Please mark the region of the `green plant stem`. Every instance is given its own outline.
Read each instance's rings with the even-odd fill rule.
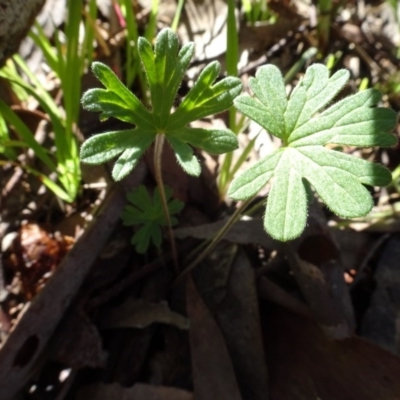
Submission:
[[[178,0],[177,8],[175,13],[174,18],[172,23],[171,28],[174,32],[176,32],[181,16],[185,0]]]
[[[318,3],[319,10],[318,21],[318,27],[317,25],[318,32],[319,46],[319,50],[323,52],[326,50],[329,43],[331,24],[332,0],[319,0]]]
[[[227,41],[226,62],[227,74],[231,76],[238,76],[238,69],[237,67],[239,59],[239,53],[238,34],[236,25],[235,6],[235,0],[228,0],[227,31]],[[225,197],[227,189],[231,179],[230,172],[233,160],[233,152],[226,153],[221,166],[219,178],[219,184],[220,198],[222,199]],[[236,134],[238,134],[238,128],[236,120],[236,110],[233,106],[230,107],[228,112],[229,124],[229,128]]]
[[[138,76],[139,84],[144,104],[149,107],[150,105],[150,101],[147,89],[145,76],[141,66],[140,58],[138,53],[137,46],[139,35],[137,23],[131,0],[120,0],[120,4],[124,6],[126,27],[128,37],[126,51],[127,56],[126,69],[126,83],[129,88],[132,85],[137,75]]]
[[[311,47],[305,51],[301,56],[299,60],[294,64],[286,74],[284,77],[285,84],[291,82],[298,72],[303,68],[305,64],[311,60],[317,53],[318,52],[317,48],[313,47]]]
[[[163,207],[163,211],[166,219],[169,239],[170,240],[172,255],[175,271],[178,275],[179,271],[179,267],[176,246],[174,235],[173,233],[171,220],[170,216],[162,177],[161,164],[161,159],[163,147],[165,139],[165,135],[161,133],[157,133],[155,141],[154,154],[154,161],[155,177],[159,190]]]
[[[160,3],[160,0],[152,0],[151,3],[151,9],[148,21],[146,26],[145,33],[145,38],[151,42],[156,34],[157,15],[158,15]]]
[[[174,285],[178,285],[187,275],[190,272],[202,261],[205,259],[222,239],[229,230],[237,221],[240,217],[249,204],[253,200],[253,196],[242,203],[235,211],[226,222],[223,226],[217,233],[202,253],[198,255],[192,263],[179,275],[175,281]]]

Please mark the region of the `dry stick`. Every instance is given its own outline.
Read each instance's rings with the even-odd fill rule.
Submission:
[[[161,133],[157,133],[155,141],[154,156],[154,161],[155,177],[160,194],[162,202],[163,207],[163,211],[167,222],[168,234],[171,246],[173,262],[176,274],[179,274],[179,269],[177,253],[174,234],[173,235],[172,225],[167,203],[162,176],[161,165],[161,159],[163,146],[165,138],[165,135]]]
[[[77,294],[80,287],[87,276],[95,260],[107,242],[109,237],[119,222],[121,213],[126,202],[125,195],[120,188],[114,187],[95,219],[63,260],[49,281],[22,316],[0,351],[0,399],[7,400],[12,399],[30,377],[37,361],[67,309]],[[135,185],[139,184],[136,180]]]
[[[235,210],[235,211],[224,225],[218,232],[209,244],[204,250],[177,278],[174,283],[174,286],[179,284],[187,275],[191,271],[202,261],[203,261],[205,257],[209,255],[210,253],[215,247],[222,239],[228,231],[240,217],[241,215],[248,205],[253,199],[253,196],[242,203],[242,205]]]

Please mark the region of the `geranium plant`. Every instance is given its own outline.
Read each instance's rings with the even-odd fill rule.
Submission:
[[[220,154],[234,150],[238,145],[236,137],[229,129],[207,129],[190,127],[190,123],[203,117],[223,111],[231,106],[235,97],[240,93],[242,85],[240,79],[233,77],[227,77],[215,83],[220,71],[219,62],[212,62],[203,69],[193,86],[176,109],[174,109],[177,93],[194,52],[194,43],[188,43],[180,49],[177,36],[171,29],[165,28],[158,34],[154,48],[145,38],[140,37],[137,42],[139,55],[143,65],[149,88],[152,108],[148,109],[118,78],[109,67],[99,62],[93,63],[92,70],[105,87],[90,89],[82,96],[82,106],[88,110],[99,113],[102,120],[113,117],[132,124],[132,129],[113,131],[93,136],[82,145],[80,155],[82,161],[89,164],[101,164],[118,157],[112,172],[113,178],[117,181],[122,179],[130,173],[146,150],[155,142],[154,157],[155,174],[169,229],[172,248],[176,264],[176,254],[161,171],[161,156],[165,138],[174,151],[178,162],[188,174],[195,176],[200,175],[200,165],[193,151],[193,146],[215,154]]]
[[[268,196],[264,220],[265,229],[274,238],[285,242],[298,237],[305,228],[307,217],[307,204],[311,186],[328,207],[338,216],[348,218],[364,216],[371,210],[373,203],[369,190],[363,185],[384,186],[391,182],[391,172],[381,165],[364,160],[325,146],[329,144],[363,147],[396,145],[397,139],[391,132],[396,124],[396,114],[393,110],[376,106],[381,99],[381,95],[376,89],[368,89],[343,99],[320,112],[333,99],[349,80],[349,71],[341,69],[329,78],[329,70],[324,65],[314,64],[308,68],[303,78],[287,98],[283,77],[279,69],[272,65],[263,66],[257,72],[255,77],[248,80],[255,97],[241,95],[235,99],[234,104],[237,109],[260,125],[271,134],[281,139],[282,146],[257,162],[232,181],[228,194],[232,199],[245,200],[257,194],[267,183],[271,184]]]

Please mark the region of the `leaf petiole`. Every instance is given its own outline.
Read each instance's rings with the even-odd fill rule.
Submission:
[[[155,138],[154,157],[154,163],[155,177],[159,191],[164,214],[166,219],[167,225],[168,234],[171,247],[172,255],[173,262],[175,271],[178,275],[179,271],[179,267],[177,254],[176,245],[174,234],[172,228],[171,218],[169,213],[167,200],[165,192],[163,180],[162,175],[161,162],[162,152],[165,139],[165,135],[161,133],[158,133]]]

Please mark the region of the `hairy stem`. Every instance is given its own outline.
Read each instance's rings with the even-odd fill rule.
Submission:
[[[167,226],[169,239],[171,245],[172,257],[175,271],[178,275],[179,271],[178,259],[176,247],[175,240],[172,228],[171,220],[168,208],[164,187],[162,176],[161,165],[161,159],[163,146],[166,135],[158,133],[155,140],[154,157],[154,161],[155,177],[160,194],[164,213],[167,222]]]
[[[223,226],[217,233],[208,245],[195,259],[177,278],[174,284],[175,285],[179,284],[182,280],[191,271],[202,261],[208,256],[218,243],[222,240],[225,235],[229,230],[236,222],[240,217],[249,204],[253,200],[253,196],[252,198],[248,199],[241,204],[230,217]]]

